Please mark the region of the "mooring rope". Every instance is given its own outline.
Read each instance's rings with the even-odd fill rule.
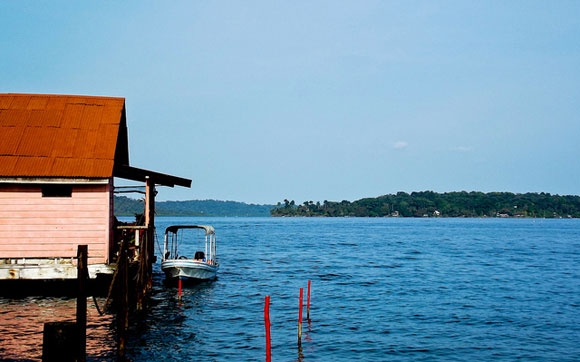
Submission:
[[[116,281],[120,265],[120,263],[118,259],[117,261],[117,265],[111,281],[107,295],[107,298],[105,303],[103,309],[106,309],[110,303],[114,284]],[[121,248],[124,248],[125,240],[122,240],[119,251],[123,249]],[[121,253],[119,253],[119,258],[121,255]]]
[[[93,296],[92,296],[94,304],[100,316],[103,316],[104,314],[99,307],[98,303],[96,299],[96,297],[93,293]]]
[[[161,254],[163,258],[163,251],[161,249],[158,236],[156,232],[156,228],[154,226],[154,233],[155,239],[159,253],[160,256]]]

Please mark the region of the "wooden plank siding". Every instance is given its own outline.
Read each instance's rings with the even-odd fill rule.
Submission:
[[[87,244],[89,251],[89,264],[107,263],[109,258],[109,250],[111,239],[112,211],[112,180],[107,184],[73,184],[71,197],[42,197],[42,185],[28,184],[12,184],[0,185],[0,258],[76,258],[78,244]]]

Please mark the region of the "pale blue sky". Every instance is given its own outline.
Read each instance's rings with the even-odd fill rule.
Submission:
[[[580,1],[177,1],[72,2],[68,1],[1,1],[0,6],[0,92],[79,94],[126,97],[131,165],[193,179],[192,188],[161,189],[159,199],[216,199],[273,204],[285,198],[297,200],[351,200],[401,191],[433,190],[440,192],[462,190],[580,194]]]

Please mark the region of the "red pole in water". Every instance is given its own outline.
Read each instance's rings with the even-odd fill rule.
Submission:
[[[311,280],[308,280],[308,284],[307,301],[307,320],[310,320],[309,312],[310,310],[310,292]]]
[[[266,296],[265,299],[264,317],[265,321],[266,339],[266,361],[269,362],[271,361],[271,352],[270,331],[270,325],[269,310],[270,296]]]
[[[300,288],[300,293],[299,310],[298,337],[298,344],[299,348],[301,346],[302,326],[302,320],[303,300],[303,288]]]
[[[182,282],[181,278],[179,278],[179,300],[181,300],[181,296]]]

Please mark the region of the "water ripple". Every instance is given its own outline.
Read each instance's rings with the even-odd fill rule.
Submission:
[[[488,360],[575,360],[580,354],[580,314],[578,310],[580,303],[580,220],[419,219],[217,218],[174,219],[158,217],[158,230],[170,224],[212,224],[216,227],[221,265],[219,279],[214,282],[184,286],[181,303],[177,297],[177,285],[165,284],[159,265],[155,266],[154,288],[149,311],[145,318],[136,320],[130,331],[129,356],[134,361],[167,360],[192,361],[234,361],[261,360],[265,357],[264,296],[271,295],[270,311],[273,361],[281,361]],[[75,303],[62,299],[28,298],[24,300],[0,299],[0,356],[9,359],[17,358],[39,360],[39,321],[69,316]],[[112,321],[92,316],[90,358],[106,361],[114,339]],[[310,320],[304,322],[302,350],[296,344],[299,287],[306,289],[308,279],[312,280]],[[185,253],[192,253],[200,247],[192,240],[184,240]]]

